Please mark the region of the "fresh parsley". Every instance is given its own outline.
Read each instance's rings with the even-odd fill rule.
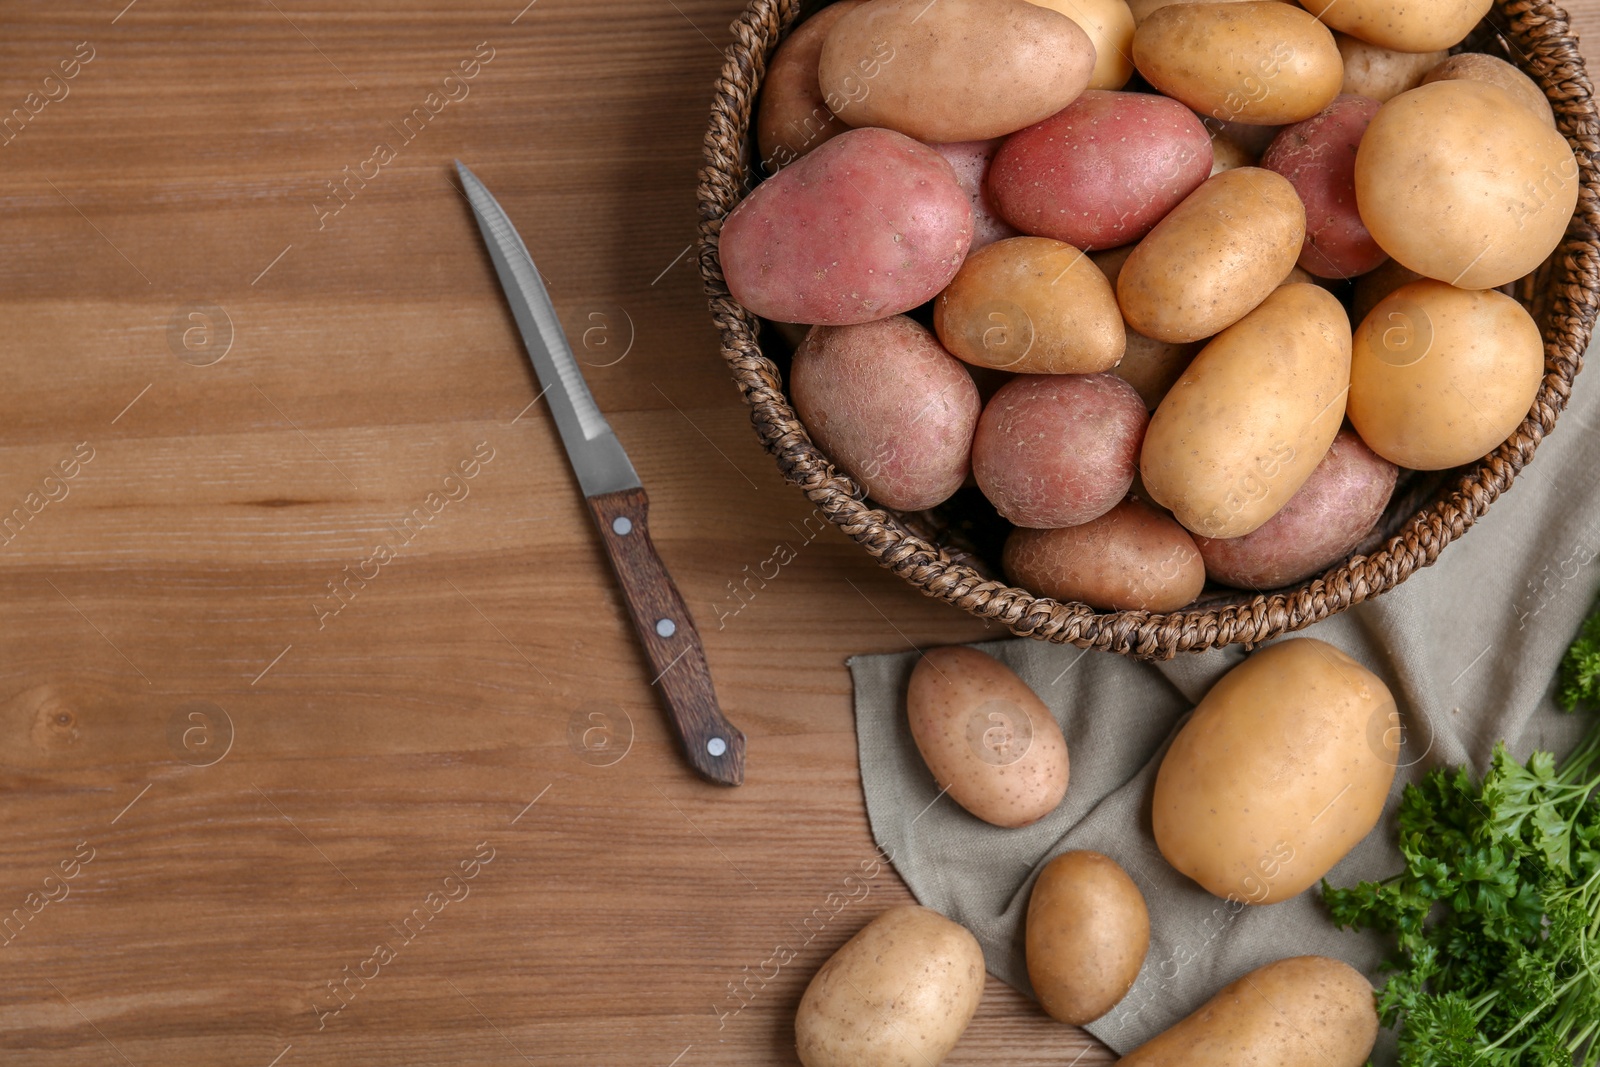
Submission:
[[[1401,1067],[1595,1067],[1600,1061],[1600,835],[1600,728],[1592,726],[1578,748],[1559,764],[1550,752],[1536,752],[1522,765],[1498,744],[1488,771],[1479,782],[1465,768],[1436,770],[1404,790],[1398,813],[1398,842],[1406,869],[1387,879],[1338,889],[1323,882],[1324,899],[1339,926],[1393,933],[1397,945],[1377,1000],[1383,1023],[1397,1028]],[[1600,705],[1600,618],[1599,611],[1584,626],[1563,663],[1560,694],[1567,708]]]

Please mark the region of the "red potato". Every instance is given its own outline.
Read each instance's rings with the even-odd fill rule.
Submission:
[[[932,146],[951,164],[961,187],[971,199],[974,213],[974,230],[970,248],[971,252],[1002,239],[1019,236],[1019,232],[1000,216],[987,189],[986,178],[992,160],[1003,140],[997,138],[989,140],[936,144]]]
[[[1308,226],[1298,264],[1311,274],[1324,278],[1352,277],[1374,269],[1388,258],[1364,225],[1357,210],[1354,173],[1356,152],[1365,131],[1381,104],[1365,96],[1341,95],[1314,117],[1281,129],[1262,157],[1261,166],[1287,177],[1305,206]]]
[[[948,162],[932,148],[891,130],[867,128],[840,134],[761,184],[723,222],[719,245],[723,273],[732,296],[752,312],[775,320],[822,325],[851,325],[885,318],[921,305],[945,287],[962,264],[973,236],[973,209]]]
[[[1299,582],[1344,559],[1377,524],[1394,490],[1399,468],[1372,452],[1352,429],[1342,429],[1324,458],[1283,509],[1250,534],[1230,539],[1194,538],[1208,575],[1218,582],[1250,590],[1270,590]]]
[[[1147,93],[1087,91],[1064,110],[1006,139],[990,167],[989,189],[1003,218],[1025,233],[1053,238],[1086,250],[1108,248],[1137,241],[1207,178],[1214,160],[1206,128],[1190,110],[1173,100]]]
[[[1084,375],[1020,375],[997,391],[980,416],[972,454],[974,475],[981,490],[1003,517],[1019,527],[1050,528],[1080,525],[1108,512],[1126,495],[1132,483],[1148,418],[1143,401],[1131,385],[1112,374]]]
[[[981,407],[978,390],[962,363],[949,354],[931,333],[909,318],[897,316],[860,325],[813,328],[793,358],[789,383],[791,399],[803,424],[821,449],[862,484],[873,499],[896,510],[921,510],[943,502],[963,484],[969,469],[970,448]]]
[[[848,107],[849,99],[828,100],[820,86],[817,70],[824,39],[834,23],[862,0],[837,0],[797,26],[775,52],[763,84],[757,120],[758,143],[762,156],[761,171],[768,176],[835,136],[852,128],[833,113]]]
[[[1080,601],[1102,610],[1168,612],[1180,609],[1198,597],[1206,581],[1206,570],[1192,535],[1174,520],[1131,497],[1103,515],[1078,526],[1051,530],[1018,528],[1012,532],[1004,548],[1003,569],[1015,584],[1064,602]]]

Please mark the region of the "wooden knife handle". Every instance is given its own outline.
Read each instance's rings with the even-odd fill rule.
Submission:
[[[705,778],[719,784],[737,786],[743,781],[746,738],[723,716],[719,707],[701,642],[687,608],[650,539],[647,526],[648,497],[641,487],[586,498],[616,573],[640,643],[648,657],[667,712],[675,728],[689,763]]]

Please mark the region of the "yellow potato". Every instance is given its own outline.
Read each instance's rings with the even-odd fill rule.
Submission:
[[[838,0],[798,25],[780,45],[770,62],[762,87],[757,120],[758,143],[762,156],[761,168],[764,175],[771,174],[850,127],[833,113],[848,103],[842,99],[826,102],[818,84],[817,67],[824,38],[835,22],[862,0]]]
[[[1021,374],[1097,373],[1114,367],[1122,357],[1125,345],[1122,320],[1111,284],[1087,254],[1068,244],[1047,238],[1023,236],[997,241],[970,254],[933,308],[935,330],[947,350],[967,363]]]
[[[1346,313],[1336,298],[1318,286],[1292,282],[1276,288],[1257,309],[1213,339],[1194,360],[1152,415],[1142,446],[1140,469],[1146,492],[1189,530],[1210,538],[1238,538],[1260,527],[1286,504],[1325,456],[1341,425],[1350,378],[1351,336]]]
[[[1123,359],[1110,371],[1133,386],[1149,410],[1153,410],[1203,346],[1200,342],[1178,343],[1159,341],[1140,334],[1123,321],[1125,344]],[[1090,253],[1090,259],[1101,269],[1114,289],[1123,264],[1135,246],[1128,246]]]
[[[1176,521],[1132,498],[1119,503],[1106,514],[1077,526],[1054,529],[1015,528],[1004,546],[1004,569],[1015,584],[1065,602],[1081,601],[1099,609],[1162,612],[1176,611],[1191,603],[1202,591],[1206,578],[1204,563],[1191,536]]]
[[[1131,77],[1134,69],[1131,57],[1131,46],[1135,27],[1134,16],[1125,0],[1029,0],[1037,5],[1052,9],[1070,18],[1087,33],[1096,50],[1096,61],[1088,87],[1092,89],[1121,89]]]
[[[1111,371],[1133,386],[1149,411],[1155,410],[1172,386],[1192,362],[1194,357],[1203,347],[1203,342],[1179,343],[1164,342],[1145,337],[1130,328],[1126,328],[1126,345],[1123,360]]]
[[[1350,321],[1358,326],[1379,302],[1395,290],[1411,282],[1419,280],[1422,276],[1390,258],[1373,270],[1356,278],[1352,292]]]
[[[1212,336],[1256,307],[1288,274],[1300,255],[1306,228],[1306,211],[1290,182],[1279,174],[1256,167],[1243,167],[1212,176],[1166,216],[1130,253],[1117,280],[1117,299],[1128,326],[1149,337],[1166,342],[1188,342]]]
[[[1355,160],[1355,195],[1361,219],[1379,246],[1396,260],[1423,275],[1469,289],[1494,288],[1520,278],[1534,270],[1558,245],[1572,216],[1579,192],[1577,163],[1565,139],[1500,86],[1470,80],[1442,80],[1402,93],[1381,107],[1363,135]]]
[[[1021,0],[873,0],[847,13],[829,30],[817,68],[823,97],[848,101],[839,116],[852,125],[886,127],[930,143],[978,141],[1007,135],[1061,111],[1087,87],[1096,63],[1095,45],[1079,24],[1055,11]]]
[[[1472,80],[1496,85],[1507,90],[1543,121],[1554,128],[1555,121],[1551,104],[1541,88],[1519,69],[1502,59],[1483,53],[1466,52],[1450,57],[1431,69],[1423,80],[1422,85],[1443,80]]]
[[[985,963],[978,941],[962,926],[925,907],[903,904],[880,914],[839,949],[814,976],[800,1002],[795,1021],[796,1050],[804,1067],[924,1067],[941,1062],[953,1048],[978,1008],[985,981]]]
[[[1404,4],[1389,0],[1301,0],[1305,9],[1332,28],[1380,46],[1402,52],[1431,52],[1448,49],[1462,40],[1490,10],[1492,0],[1432,0],[1425,4]]]
[[[1340,650],[1316,639],[1287,640],[1256,652],[1216,682],[1175,737],[1160,765],[1152,797],[1151,822],[1158,848],[1172,866],[1218,897],[1250,904],[1268,904],[1287,899],[1316,883],[1376,825],[1394,778],[1398,747],[1388,726],[1397,706],[1384,682]]]
[[[1345,67],[1341,93],[1362,95],[1382,102],[1421,84],[1425,75],[1449,55],[1444,50],[1419,53],[1401,52],[1375,45],[1343,33],[1335,33],[1335,39]]]
[[[1372,987],[1361,974],[1344,962],[1323,957],[1307,956],[1284,959],[1261,967],[1227,985],[1193,1014],[1117,1061],[1119,1067],[1362,1067],[1376,1042],[1379,1025]]]
[[[1501,444],[1527,416],[1544,374],[1543,343],[1536,324],[1519,303],[1500,292],[1463,290],[1427,278],[1398,288],[1376,305],[1355,332],[1348,412],[1353,426],[1371,449],[1399,466],[1421,470],[1445,469],[1474,461]]]
[[[1260,125],[1300,122],[1318,113],[1338,95],[1343,76],[1342,60],[1330,31],[1300,7],[1271,0],[1248,2],[1174,3],[1153,12],[1138,25],[1133,41],[1133,60],[1140,73],[1156,88],[1210,118]]]
[[[1141,23],[1152,13],[1157,9],[1177,3],[1183,3],[1206,2],[1206,0],[1127,0],[1135,19],[1136,24]],[[1220,0],[1220,2],[1245,2],[1245,0]],[[1281,2],[1294,2],[1294,0],[1281,0]],[[1209,2],[1218,2],[1218,0],[1209,0]]]
[[[1213,164],[1211,172],[1212,175],[1228,170],[1257,165],[1259,159],[1226,134],[1218,132],[1212,135]]]
[[[1114,860],[1098,852],[1085,850],[1062,853],[1045,866],[1031,890],[1025,923],[1025,952],[1029,979],[1044,1011],[1059,1021],[1080,1026],[1102,1016],[1124,998],[1135,981],[1148,951],[1150,930],[1147,906],[1135,883]]]
[[[1069,778],[1068,750],[1061,729],[1036,693],[1003,663],[975,649],[953,646],[926,651],[913,670],[905,699],[912,738],[936,782],[964,809],[992,825],[1011,828],[1029,825],[1053,811],[1063,798]]]

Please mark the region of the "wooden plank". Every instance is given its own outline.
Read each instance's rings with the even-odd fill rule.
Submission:
[[[900,584],[833,529],[804,524],[811,506],[776,475],[722,366],[690,254],[702,123],[737,0],[340,5],[293,0],[219,7],[191,0],[5,5],[0,113],[78,59],[68,90],[0,143],[0,305],[7,419],[0,423],[0,517],[24,509],[0,537],[0,873],[0,1049],[7,1064],[424,1064],[791,1064],[793,1008],[813,970],[875,911],[910,897],[886,865],[867,880],[868,896],[831,915],[824,900],[875,855],[859,787],[846,655],[996,635]],[[699,623],[724,709],[750,737],[748,783],[734,792],[702,784],[682,766],[649,689],[650,676],[448,164],[469,162],[519,221],[605,408],[651,492],[653,535]],[[996,981],[951,1064],[1104,1064],[1105,1053]],[[418,125],[413,109],[476,58],[467,94]],[[396,151],[374,178],[348,179],[382,142]],[[752,578],[781,542],[796,552],[775,578]],[[1584,0],[1578,27],[1600,20],[1600,0]]]

